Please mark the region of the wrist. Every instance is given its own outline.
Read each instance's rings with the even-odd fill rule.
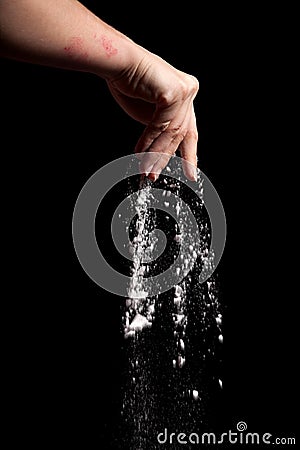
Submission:
[[[117,79],[127,73],[130,73],[137,66],[144,56],[145,50],[126,36],[118,32],[108,34],[103,33],[98,37],[96,37],[97,44],[101,46],[101,53],[99,56],[99,50],[95,52],[95,56],[91,58],[90,62],[91,64],[90,71],[109,82],[113,80]]]

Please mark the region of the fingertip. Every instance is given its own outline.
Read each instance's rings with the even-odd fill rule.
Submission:
[[[149,173],[151,174],[147,175],[150,180],[151,181],[155,182],[156,181],[158,177],[157,174],[153,173]]]
[[[184,159],[182,161],[183,170],[186,177],[191,181],[192,181],[196,182],[198,177],[197,170],[197,166],[188,161]]]
[[[195,167],[192,169],[190,169],[187,175],[187,176],[190,180],[191,181],[196,182],[197,180],[197,172]]]

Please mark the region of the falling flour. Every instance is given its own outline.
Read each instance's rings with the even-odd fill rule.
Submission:
[[[133,240],[130,244],[130,252],[132,256],[133,264],[128,295],[126,302],[127,309],[124,322],[124,332],[125,338],[131,337],[135,337],[136,333],[141,331],[145,328],[151,327],[155,310],[155,300],[148,297],[148,293],[144,290],[144,274],[149,270],[145,262],[151,259],[151,255],[156,241],[149,232],[148,224],[149,218],[148,206],[150,201],[151,193],[151,186],[149,185],[138,191],[138,195],[134,206],[136,211],[137,217],[135,227],[136,234]]]
[[[160,424],[161,408],[166,408],[160,398],[159,383],[166,383],[167,389],[174,393],[173,403],[169,400],[170,404],[165,415],[170,416],[169,421],[176,428],[176,420],[187,426],[195,426],[195,420],[199,421],[205,412],[205,399],[207,395],[205,385],[201,386],[201,375],[205,364],[218,356],[218,346],[223,343],[222,324],[217,284],[213,276],[202,283],[203,275],[213,268],[214,258],[209,252],[211,232],[207,220],[203,220],[203,182],[199,174],[196,188],[198,196],[193,205],[201,231],[200,247],[192,244],[183,231],[182,223],[186,220],[183,204],[186,200],[180,191],[181,187],[179,182],[171,177],[169,166],[159,178],[160,184],[163,188],[164,206],[170,208],[169,200],[171,192],[178,194],[178,200],[173,210],[177,221],[174,226],[173,243],[175,249],[185,248],[185,257],[181,254],[173,264],[177,275],[183,274],[183,280],[166,293],[149,296],[145,286],[145,280],[151,275],[155,262],[153,256],[157,242],[157,236],[151,232],[156,220],[156,213],[150,210],[153,185],[149,180],[142,180],[133,204],[136,214],[133,226],[133,238],[129,243],[132,262],[130,281],[127,298],[123,306],[122,321],[122,331],[125,338],[128,359],[127,363],[126,384],[121,411],[126,431],[122,430],[129,449],[133,450],[157,448],[154,443],[150,445]],[[218,374],[211,374],[218,389],[222,389],[222,380]],[[203,337],[203,342],[198,346],[198,331]],[[170,220],[166,213],[165,224]],[[162,381],[159,373],[162,369]],[[198,350],[193,352],[194,346]]]

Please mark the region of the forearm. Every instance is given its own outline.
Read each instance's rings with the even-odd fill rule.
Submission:
[[[76,0],[0,0],[0,16],[1,38],[0,53],[4,56],[38,64],[95,73],[105,79],[109,79],[136,65],[138,57],[142,58],[143,49],[119,32],[102,21]]]

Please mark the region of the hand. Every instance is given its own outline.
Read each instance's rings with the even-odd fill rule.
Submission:
[[[193,101],[198,91],[198,82],[196,78],[176,69],[159,57],[139,47],[137,53],[141,52],[141,56],[119,76],[106,81],[111,93],[122,108],[133,118],[146,125],[145,129],[138,142],[135,149],[136,153],[152,152],[141,160],[141,172],[149,176],[153,180],[157,179],[162,169],[167,165],[170,158],[178,149],[183,160],[183,168],[186,175],[190,180],[197,181],[196,169],[197,165],[197,144],[198,136]]]
[[[192,180],[196,180],[197,150],[197,130],[193,102],[198,90],[198,81],[192,76],[177,70],[162,59],[143,48],[95,16],[77,0],[50,0],[43,2],[36,0],[0,0],[0,23],[2,38],[0,45],[0,54],[29,62],[94,73],[107,81],[111,93],[124,110],[132,117],[146,125],[145,129],[136,146],[136,152],[146,154],[140,165],[141,171],[154,181],[178,149],[184,161],[183,166],[186,176]]]

